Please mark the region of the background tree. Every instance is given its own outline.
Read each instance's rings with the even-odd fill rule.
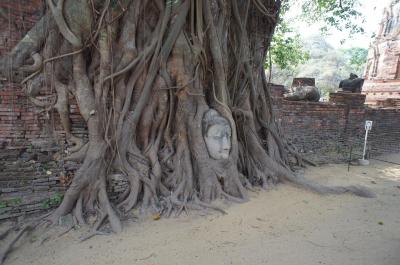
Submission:
[[[335,91],[340,80],[347,78],[350,72],[354,72],[361,76],[366,62],[367,50],[363,48],[336,49],[326,42],[324,37],[328,31],[332,29],[341,31],[348,38],[343,38],[342,42],[349,40],[356,34],[363,34],[364,30],[362,26],[363,18],[361,13],[356,10],[360,7],[360,2],[352,0],[346,1],[324,0],[312,0],[292,1],[288,0],[283,6],[281,14],[282,18],[278,24],[271,45],[272,77],[271,81],[286,86],[290,86],[293,78],[307,76],[315,78],[317,86],[321,89],[322,94],[326,96],[331,92]],[[302,38],[293,26],[297,21],[303,21],[310,25],[317,24],[321,25],[320,29],[320,33],[307,38]],[[293,17],[292,9],[299,9],[302,11]],[[269,59],[267,56],[265,66],[268,72],[269,63]]]
[[[293,71],[297,66],[306,62],[310,57],[309,51],[304,50],[304,45],[301,39],[300,34],[296,32],[288,25],[282,20],[277,26],[275,33],[272,40],[270,52],[271,54],[271,61],[272,65],[289,71]],[[268,57],[265,64],[265,68],[269,68],[270,63]]]
[[[310,23],[322,22],[321,30],[325,32],[331,28],[334,28],[340,31],[347,31],[351,35],[357,33],[363,33],[364,31],[362,24],[365,21],[358,9],[361,3],[357,0],[301,0],[302,15],[302,19]]]
[[[357,48],[351,48],[343,50],[345,54],[348,59],[349,64],[355,69],[355,72],[361,76],[363,74],[367,59],[368,53],[368,49],[355,47]]]
[[[322,35],[317,34],[303,40],[301,49],[309,51],[309,59],[303,63],[291,67],[283,68],[279,67],[278,65],[272,68],[272,82],[285,85],[286,86],[291,86],[292,80],[295,77],[315,77],[317,86],[321,91],[322,96],[327,98],[330,92],[334,92],[338,89],[338,85],[341,80],[348,78],[350,73],[355,73],[360,76],[362,76],[366,62],[366,56],[367,50],[362,48],[336,49],[329,44]]]

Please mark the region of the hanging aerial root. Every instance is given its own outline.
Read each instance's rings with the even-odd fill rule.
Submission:
[[[34,63],[31,65],[25,65],[20,67],[20,70],[24,71],[22,72],[32,73],[40,70],[43,64],[43,60],[41,55],[39,53],[34,53],[32,56],[33,61],[34,59]]]
[[[67,40],[75,47],[79,48],[83,45],[81,39],[76,36],[70,29],[67,24],[65,20],[63,12],[64,6],[64,1],[66,0],[58,0],[57,5],[54,4],[53,0],[47,0],[47,2],[49,6],[52,13],[53,17],[57,24],[60,31],[66,40]]]

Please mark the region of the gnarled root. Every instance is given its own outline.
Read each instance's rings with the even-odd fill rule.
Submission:
[[[374,198],[377,196],[373,192],[366,188],[361,186],[325,186],[306,179],[301,175],[296,175],[292,173],[290,174],[286,174],[284,178],[288,181],[294,184],[320,194],[341,194],[348,193],[353,194],[357,196],[368,198]]]
[[[0,263],[1,265],[4,261],[7,255],[12,249],[15,244],[25,233],[34,229],[34,226],[30,225],[27,225],[20,229],[14,238],[8,243],[6,245],[3,250],[0,251]]]
[[[247,190],[259,185],[266,189],[282,179],[319,193],[351,193],[361,196],[372,197],[366,189],[355,187],[325,187],[294,174],[291,169],[289,155],[294,155],[300,165],[304,160],[285,142],[276,122],[263,68],[266,52],[277,21],[280,2],[275,0],[249,1],[184,0],[180,1],[136,0],[107,1],[47,0],[50,10],[6,58],[1,59],[0,70],[35,72],[24,79],[28,85],[27,93],[36,105],[40,105],[47,110],[56,109],[70,146],[68,156],[63,159],[82,163],[58,208],[46,220],[56,225],[61,217],[70,213],[78,225],[90,224],[93,230],[85,239],[103,232],[102,227],[109,224],[113,232],[122,232],[120,217],[135,208],[140,208],[142,213],[169,216],[173,213],[178,214],[189,209],[212,209],[225,214],[225,210],[213,205],[213,201],[222,199],[239,203],[248,200]],[[213,156],[205,139],[208,129],[202,125],[209,110],[223,120],[225,128],[230,127],[230,149],[221,156]],[[87,143],[73,135],[69,115],[70,96],[76,100],[81,115],[87,126],[88,136]],[[114,174],[123,175],[128,183],[126,190],[116,195],[117,201],[110,201],[107,193],[108,177]],[[39,99],[41,87],[55,88],[56,96],[47,97],[47,104]],[[33,63],[25,62],[33,55]],[[17,239],[31,228],[26,228]]]

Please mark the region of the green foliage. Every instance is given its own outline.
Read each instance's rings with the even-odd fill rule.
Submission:
[[[22,199],[18,197],[16,198],[11,199],[8,203],[8,206],[12,206],[13,207],[18,206],[22,203]]]
[[[179,4],[180,0],[167,0],[166,5],[169,6],[173,6]]]
[[[349,48],[351,49],[346,49],[345,48],[344,53],[348,58],[349,64],[356,69],[357,72],[361,72],[364,69],[368,54],[368,50],[364,48]]]
[[[296,67],[300,64],[305,63],[309,58],[309,53],[304,50],[302,42],[299,34],[294,32],[291,28],[284,23],[281,23],[277,28],[272,41],[270,50],[271,54],[272,63],[276,65],[281,69],[292,69]],[[269,66],[269,60],[267,60],[265,66],[267,69]]]
[[[310,59],[304,63],[299,65],[293,69],[281,69],[278,67],[273,67],[272,78],[272,82],[285,85],[290,87],[293,77],[314,77],[316,80],[316,85],[321,91],[323,96],[338,89],[338,85],[341,80],[348,78],[350,73],[355,73],[361,76],[364,69],[364,64],[358,65],[352,64],[350,58],[348,50],[343,50],[335,49],[327,43],[323,37],[317,35],[304,40],[304,49],[310,51]],[[363,62],[359,57],[359,63]],[[355,50],[359,48],[354,48],[350,50]]]
[[[326,31],[330,28],[334,28],[340,31],[348,30],[350,34],[359,33],[363,33],[364,30],[361,24],[363,22],[361,13],[357,11],[357,8],[360,7],[360,2],[357,0],[303,0],[301,5],[302,9],[302,19],[310,23],[315,23],[316,21],[320,21],[324,24],[321,29],[322,31]],[[361,21],[361,23],[356,23]]]
[[[44,209],[48,209],[52,207],[60,205],[63,199],[63,195],[60,193],[55,193],[54,195],[49,198],[47,198],[42,201],[41,206]]]
[[[118,3],[117,0],[111,0],[110,4],[111,8],[114,8],[112,9],[116,8]]]
[[[42,163],[42,165],[41,165],[43,170],[46,171],[50,169],[50,166],[46,163]]]
[[[41,206],[42,209],[49,209],[50,207],[50,198],[46,198],[46,199],[42,201]]]
[[[35,149],[34,148],[32,144],[29,144],[27,147],[27,152],[31,152]]]
[[[56,193],[52,198],[52,203],[56,205],[62,204],[61,203],[63,199],[63,195],[60,193]]]
[[[298,65],[303,64],[310,58],[309,53],[303,46],[300,36],[290,25],[289,21],[286,21],[286,15],[290,9],[300,6],[302,11],[300,16],[295,19],[305,21],[311,24],[322,22],[321,32],[326,32],[329,28],[334,28],[341,31],[348,31],[350,35],[357,33],[363,33],[364,29],[358,23],[362,17],[360,13],[356,10],[360,5],[359,0],[300,0],[283,0],[280,14],[281,20],[278,25],[272,40],[270,48],[272,63],[278,66],[282,70],[293,71]],[[352,58],[352,65],[356,67],[358,72],[362,65],[363,54],[360,50],[358,54],[354,54],[354,61]],[[265,64],[265,68],[269,68],[269,58]]]
[[[7,202],[5,201],[0,201],[0,209],[6,208],[7,206]]]
[[[9,200],[5,201],[0,201],[0,209],[6,208],[7,207],[14,207],[18,206],[22,203],[22,199],[18,197],[17,198],[13,198]]]

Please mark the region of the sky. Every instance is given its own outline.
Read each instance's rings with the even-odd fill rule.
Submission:
[[[368,48],[371,41],[372,34],[376,32],[378,28],[378,25],[382,17],[384,7],[391,1],[389,0],[360,0],[361,6],[359,10],[364,16],[365,22],[363,23],[363,27],[366,32],[363,34],[358,34],[351,39],[342,44],[339,42],[343,39],[347,37],[346,33],[340,32],[336,30],[331,30],[327,33],[329,34],[326,38],[327,42],[336,48],[346,48],[357,47]],[[307,25],[303,22],[296,22],[293,24],[291,23],[299,32],[305,38],[318,32],[320,25],[317,24],[313,25]],[[289,16],[295,15],[295,11]]]

